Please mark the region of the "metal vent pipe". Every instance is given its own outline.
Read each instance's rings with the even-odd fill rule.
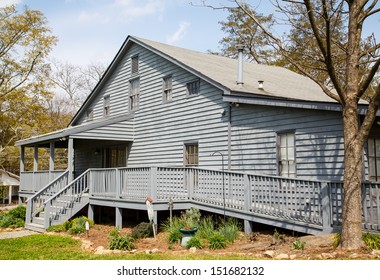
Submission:
[[[238,85],[242,85],[244,84],[243,79],[243,58],[244,46],[242,45],[237,45],[236,48],[238,52],[238,62],[237,79],[237,83]]]

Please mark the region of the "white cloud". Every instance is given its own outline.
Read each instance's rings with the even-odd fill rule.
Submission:
[[[167,37],[167,40],[166,40],[168,44],[173,45],[182,40],[185,35],[187,30],[190,25],[190,23],[185,21],[181,21],[183,22],[180,22],[178,29],[171,35]]]
[[[81,23],[92,23],[96,22],[105,23],[109,21],[109,18],[106,16],[98,12],[92,12],[82,11],[79,15],[79,17],[78,18]]]
[[[163,13],[164,9],[164,1],[162,0],[144,0],[140,1],[136,0],[115,0],[114,2],[114,6],[122,10],[123,15],[125,16],[127,20],[131,20],[135,18],[144,16],[149,15],[159,14],[160,15]]]
[[[1,0],[0,3],[0,7],[6,7],[4,6],[14,5],[12,4],[16,5],[22,2],[22,0]]]

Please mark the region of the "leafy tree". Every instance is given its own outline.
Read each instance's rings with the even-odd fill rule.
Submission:
[[[0,102],[7,95],[22,86],[30,86],[35,82],[31,77],[49,53],[56,41],[55,37],[51,35],[51,31],[46,26],[46,19],[40,11],[25,9],[21,14],[17,11],[15,5],[0,8]]]
[[[362,218],[361,187],[363,172],[363,154],[364,146],[376,117],[380,102],[379,68],[380,64],[380,45],[374,33],[366,38],[363,34],[363,26],[369,19],[380,12],[378,1],[360,0],[286,0],[282,1],[276,0],[273,4],[278,12],[276,18],[283,19],[277,24],[288,24],[289,31],[279,37],[274,29],[277,25],[267,26],[249,4],[245,1],[233,0],[237,7],[253,22],[254,28],[259,28],[265,37],[269,47],[282,56],[282,60],[276,62],[285,65],[308,77],[318,84],[325,94],[342,105],[342,114],[344,134],[344,193],[341,244],[343,248],[359,248],[363,246],[362,235]],[[364,117],[359,118],[359,103],[364,97],[369,101]],[[203,6],[207,6],[203,0]]]
[[[272,48],[268,48],[268,43],[262,31],[242,9],[238,8],[228,8],[229,14],[226,21],[218,22],[222,25],[221,30],[227,34],[220,42],[222,49],[221,55],[236,58],[237,56],[237,51],[236,47],[239,45],[243,45],[247,49],[246,58],[257,63],[272,63],[274,58],[274,53]],[[269,27],[274,24],[273,15],[264,16],[253,11],[252,11],[259,20],[264,24]],[[242,4],[246,9],[248,8],[247,4]]]

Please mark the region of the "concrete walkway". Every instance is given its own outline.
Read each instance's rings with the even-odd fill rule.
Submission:
[[[38,234],[37,232],[26,230],[18,230],[14,231],[5,231],[1,232],[0,230],[0,239],[16,238],[31,235]]]

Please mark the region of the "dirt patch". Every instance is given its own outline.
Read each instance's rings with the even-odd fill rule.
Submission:
[[[380,259],[380,251],[364,249],[357,251],[349,251],[337,249],[331,245],[332,235],[320,237],[306,236],[300,238],[285,234],[282,240],[275,239],[273,234],[267,233],[256,233],[253,235],[246,235],[241,233],[239,239],[224,249],[215,250],[211,250],[207,248],[191,250],[181,247],[179,243],[169,246],[167,239],[167,234],[164,232],[159,232],[156,239],[152,238],[148,238],[137,240],[134,244],[138,247],[133,253],[167,253],[175,255],[191,254],[230,255],[244,255],[259,259],[292,259],[303,260],[334,259],[356,259],[360,260],[373,259]],[[88,237],[84,234],[79,236],[82,241],[87,244],[86,249],[94,252],[101,246],[107,250],[109,244],[108,235],[115,226],[100,225],[96,225],[90,229]],[[295,240],[305,240],[305,248],[302,250],[295,250],[292,245]],[[122,235],[131,233],[132,228],[124,228],[120,231]],[[111,253],[106,250],[105,253]]]

